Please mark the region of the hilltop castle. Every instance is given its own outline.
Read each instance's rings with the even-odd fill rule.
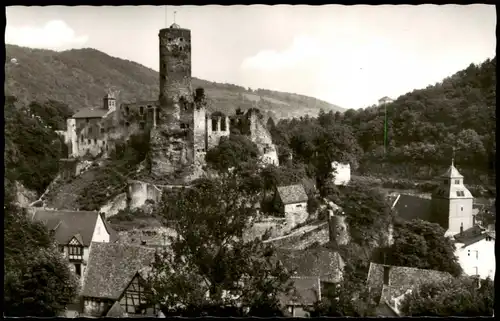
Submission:
[[[221,137],[229,136],[231,126],[236,126],[258,146],[263,162],[278,165],[278,156],[270,134],[258,109],[251,109],[244,113],[237,113],[229,117],[220,112],[210,113],[207,109],[208,104],[203,88],[197,88],[193,93],[191,71],[191,31],[180,27],[175,23],[168,28],[159,30],[159,100],[122,103],[119,108],[115,97],[111,92],[104,96],[102,107],[80,110],[67,121],[66,140],[69,146],[70,158],[95,157],[106,157],[118,141],[125,140],[133,134],[150,131],[150,147],[151,177],[190,180],[187,176],[202,168],[205,163],[206,152],[219,144]]]

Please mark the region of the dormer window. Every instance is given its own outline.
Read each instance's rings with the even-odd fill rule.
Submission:
[[[460,180],[455,180],[455,184],[458,185],[460,184]]]
[[[456,195],[459,197],[464,197],[465,195],[464,191],[456,191]]]
[[[69,259],[75,261],[79,261],[83,260],[83,246],[79,240],[75,237],[73,237],[68,245],[68,249]]]

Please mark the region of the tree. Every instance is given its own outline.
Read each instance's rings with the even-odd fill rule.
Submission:
[[[235,134],[228,137],[221,137],[219,145],[209,150],[206,155],[206,159],[208,164],[215,169],[223,172],[233,167],[239,167],[242,163],[247,162],[256,161],[259,156],[259,151],[256,145],[245,136]]]
[[[327,287],[325,292],[322,296],[322,301],[316,303],[310,312],[312,317],[319,317],[323,316],[334,317],[363,317],[372,315],[375,307],[371,299],[373,298],[370,294],[366,286],[367,264],[362,250],[359,246],[346,245],[338,249],[344,259],[346,264],[343,271],[343,277],[340,283]]]
[[[370,248],[381,246],[386,240],[389,224],[392,220],[392,212],[386,200],[380,191],[368,185],[357,183],[342,188],[341,195],[336,198],[340,207],[342,207],[346,216],[346,221],[349,227],[349,233],[351,237],[351,241],[362,246],[366,245]]]
[[[159,253],[153,265],[152,283],[156,293],[153,297],[153,301],[159,303],[166,314],[177,313],[183,315],[189,310],[204,311],[210,307],[231,307],[243,313],[242,307],[249,307],[252,314],[265,309],[269,312],[278,310],[277,295],[286,289],[289,276],[282,267],[273,263],[273,249],[271,245],[262,243],[259,239],[248,241],[243,240],[243,232],[250,227],[251,220],[256,214],[255,205],[258,197],[241,185],[240,179],[237,175],[227,174],[217,181],[205,179],[197,182],[193,188],[180,191],[173,197],[164,199],[162,214],[165,219],[175,222],[173,226],[177,233],[177,237],[170,237],[172,251]]]
[[[432,269],[447,272],[455,276],[461,275],[462,270],[454,253],[455,248],[452,240],[444,236],[445,231],[437,224],[419,220],[414,220],[407,222],[397,222],[394,226],[394,240],[393,245],[387,250],[387,263],[392,265],[405,266],[426,269]]]
[[[65,310],[66,306],[72,302],[76,294],[77,288],[76,281],[63,257],[57,251],[51,238],[43,225],[29,221],[25,212],[13,203],[12,184],[4,180],[6,195],[4,209],[4,293],[4,312],[6,316],[15,317],[27,316],[46,317],[55,317]]]
[[[405,296],[401,304],[401,310],[406,316],[419,317],[426,316],[441,317],[460,316],[464,317],[487,316],[493,316],[494,310],[494,284],[491,279],[481,280],[479,282],[480,287],[478,289],[478,280],[474,278],[466,277],[456,279],[422,284],[417,291],[414,291]]]

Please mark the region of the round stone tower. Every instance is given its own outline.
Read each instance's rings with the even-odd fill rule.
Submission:
[[[160,55],[159,62],[160,85],[159,96],[160,107],[159,120],[160,126],[178,127],[181,109],[187,108],[188,104],[192,104],[191,71],[191,34],[190,30],[181,28],[175,23],[168,28],[159,30],[159,51]]]

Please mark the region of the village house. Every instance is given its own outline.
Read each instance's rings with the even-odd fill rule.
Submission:
[[[438,282],[454,278],[450,273],[440,271],[398,266],[394,266],[372,263],[370,265],[366,281],[369,292],[375,299],[377,305],[376,312],[377,316],[386,317],[399,317],[403,316],[400,310],[400,303],[406,294],[410,293],[416,289],[425,282]]]
[[[117,239],[117,234],[113,229],[106,221],[103,215],[93,211],[44,210],[36,210],[33,214],[32,220],[42,222],[53,235],[60,251],[69,261],[71,270],[76,274],[83,284],[85,275],[89,259],[91,242],[115,242]]]
[[[147,247],[113,243],[92,243],[88,267],[81,297],[82,303],[82,315],[94,317],[117,317],[158,316],[160,312],[158,307],[147,305],[147,296],[150,290],[146,283],[148,267],[154,260],[155,249]]]
[[[276,251],[276,259],[289,271],[294,273],[290,280],[293,282],[293,292],[280,295],[280,303],[284,309],[285,315],[293,317],[304,317],[309,315],[308,309],[312,308],[317,301],[321,301],[321,296],[329,287],[334,286],[342,280],[343,270],[345,263],[339,253],[325,248],[313,248],[306,251],[288,250],[280,249]]]
[[[275,194],[275,203],[277,207],[279,213],[284,215],[288,223],[292,226],[303,223],[307,219],[308,215],[307,208],[308,197],[304,188],[302,184],[294,184],[296,185],[281,186],[277,186]]]
[[[455,254],[458,258],[460,264],[465,274],[472,276],[477,276],[483,279],[490,278],[494,280],[496,267],[495,252],[495,231],[486,231],[478,226],[473,227],[454,236],[456,249]]]

